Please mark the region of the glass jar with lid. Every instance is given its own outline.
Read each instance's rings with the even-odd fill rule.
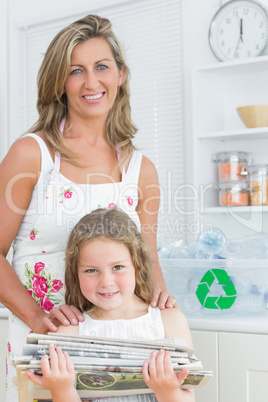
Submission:
[[[254,165],[249,165],[245,170],[244,174],[247,173],[247,178],[250,196],[250,205],[268,205],[268,164],[258,164]]]
[[[247,166],[251,159],[251,154],[243,151],[227,151],[225,152],[220,152],[214,155],[213,159],[218,165],[218,178],[219,182],[222,181],[232,181],[241,180],[245,178],[241,173],[242,169]]]
[[[245,180],[241,180],[237,181],[221,181],[214,187],[219,190],[219,202],[220,206],[247,206],[249,203],[249,199],[248,188],[247,184]]]

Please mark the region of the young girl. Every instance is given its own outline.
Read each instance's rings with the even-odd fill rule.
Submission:
[[[83,335],[136,340],[155,340],[167,337],[183,337],[191,348],[192,342],[188,325],[185,316],[177,309],[169,309],[161,310],[150,306],[152,291],[152,274],[150,253],[135,223],[123,212],[114,208],[109,210],[99,209],[92,212],[81,219],[76,225],[72,231],[68,241],[66,253],[66,303],[77,307],[84,315],[85,320],[76,326],[60,326],[58,332]],[[178,374],[174,374],[169,353],[162,350],[158,353],[153,352],[149,362],[145,362],[143,366],[143,377],[146,384],[153,390],[154,394],[100,399],[104,401],[129,401],[194,402],[193,390],[182,390],[180,386],[188,374],[188,370],[183,370]],[[40,362],[44,376],[40,377],[28,371],[29,378],[40,385],[51,390],[53,401],[58,402],[66,401],[71,402],[81,401],[74,386],[74,367],[68,354],[51,345],[49,349],[51,360],[49,365],[48,356],[44,356]]]

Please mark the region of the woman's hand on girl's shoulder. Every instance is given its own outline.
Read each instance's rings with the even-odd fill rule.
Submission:
[[[56,331],[68,333],[78,333],[78,326],[79,322],[83,322],[84,318],[83,314],[74,306],[69,306],[65,304],[58,308],[54,307],[42,320],[42,324],[46,329],[47,331],[51,331],[56,332]]]
[[[178,304],[177,306],[175,295],[173,297],[167,289],[160,290],[162,289],[155,288],[154,290],[152,299],[151,304],[152,307],[158,307],[162,310],[166,308],[178,308]]]

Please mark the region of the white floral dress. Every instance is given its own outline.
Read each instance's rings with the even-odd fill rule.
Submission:
[[[122,169],[122,182],[90,185],[73,183],[60,173],[60,157],[57,153],[54,163],[44,142],[39,136],[32,134],[27,134],[37,140],[40,146],[42,159],[41,174],[33,193],[33,199],[24,218],[17,236],[13,245],[13,256],[12,265],[23,284],[31,295],[47,313],[55,306],[59,306],[64,303],[64,275],[65,265],[64,258],[67,239],[74,225],[86,214],[97,208],[112,208],[116,206],[124,211],[140,226],[139,218],[135,210],[138,202],[138,181],[142,157],[140,152],[134,151],[127,170]],[[9,361],[9,355],[20,355],[30,328],[10,312],[9,318],[7,376],[7,387],[6,402],[18,402],[18,397],[16,383],[16,371]],[[32,215],[37,217],[33,224]],[[32,222],[30,227],[28,222]]]

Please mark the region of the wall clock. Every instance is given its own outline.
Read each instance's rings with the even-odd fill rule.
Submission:
[[[260,4],[252,0],[233,0],[224,4],[218,11],[213,18],[210,26],[209,35],[210,46],[215,56],[221,61],[240,59],[259,56],[264,50],[267,44],[268,38],[268,15],[264,7]]]

